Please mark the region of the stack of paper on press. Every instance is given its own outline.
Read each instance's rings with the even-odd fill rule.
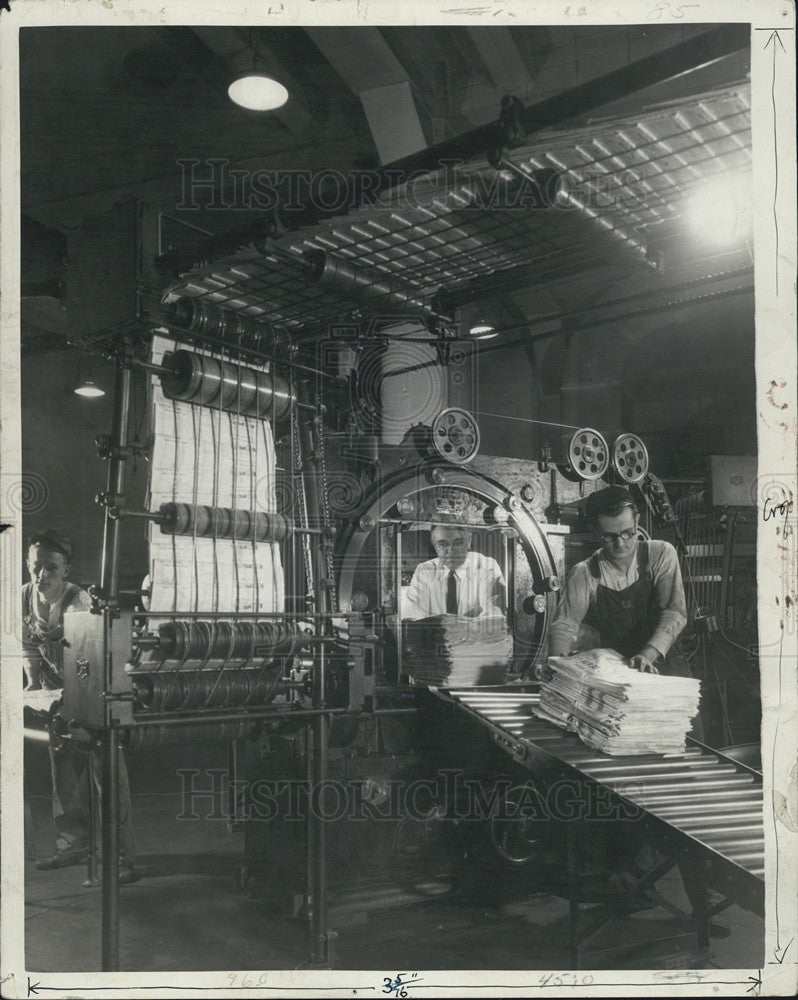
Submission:
[[[684,751],[685,737],[698,710],[701,684],[696,679],[642,673],[627,666],[621,656],[612,650],[600,649],[565,657],[551,657],[548,662],[554,677],[542,685],[538,716],[576,733],[586,745],[612,755],[652,753],[672,754]]]
[[[512,640],[505,619],[500,617],[472,618],[449,615],[442,615],[405,623],[403,644],[404,658],[404,670],[411,675],[417,684],[453,687],[503,683],[513,650]]]

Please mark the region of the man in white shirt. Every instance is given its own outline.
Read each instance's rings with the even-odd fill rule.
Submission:
[[[464,527],[454,524],[433,526],[430,538],[437,554],[436,558],[423,562],[417,566],[410,584],[403,593],[401,617],[406,620],[415,620],[446,614],[462,617],[505,617],[505,582],[499,563],[491,557],[470,550],[471,531]]]

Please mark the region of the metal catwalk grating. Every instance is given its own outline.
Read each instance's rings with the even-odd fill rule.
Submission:
[[[680,219],[686,195],[697,186],[730,172],[751,170],[750,101],[747,85],[667,105],[637,117],[604,121],[578,130],[550,131],[504,156],[524,172],[555,171],[586,197],[601,218],[599,226],[578,212],[531,204],[517,170],[498,172],[484,160],[473,161],[453,171],[426,176],[423,181],[387,192],[374,205],[242,251],[192,273],[170,287],[163,298],[168,302],[182,296],[195,296],[295,332],[321,332],[320,327],[343,317],[356,303],[334,290],[311,283],[303,266],[307,252],[319,251],[401,282],[418,296],[428,298],[441,288],[451,292],[477,278],[482,279],[518,268],[539,284],[586,271],[606,260],[609,248],[623,259],[624,249],[613,244],[599,229],[645,235],[647,228]],[[640,260],[628,257],[631,267],[642,267]]]

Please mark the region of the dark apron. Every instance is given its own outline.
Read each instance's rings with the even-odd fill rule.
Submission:
[[[640,540],[637,545],[638,580],[622,591],[612,590],[599,582],[583,623],[599,632],[601,648],[614,649],[627,659],[638,654],[656,630],[662,611],[657,600],[650,569],[648,543]],[[663,662],[656,664],[660,673],[672,676],[693,677],[678,640],[672,646]],[[599,559],[597,552],[588,561],[589,571],[596,580],[600,581]]]
[[[611,590],[599,583],[583,622],[599,632],[602,648],[613,649],[628,658],[639,653],[656,629],[662,610],[657,601],[650,570],[648,544],[644,541],[637,541],[638,580],[622,591]],[[679,863],[685,890],[694,912],[701,912],[706,905],[706,893],[701,865],[687,852],[682,854]],[[677,638],[663,662],[657,662],[658,673],[671,676],[693,677]],[[700,713],[693,719],[688,734],[703,743],[705,738],[703,724]],[[601,581],[597,552],[588,561],[589,570],[595,579]]]

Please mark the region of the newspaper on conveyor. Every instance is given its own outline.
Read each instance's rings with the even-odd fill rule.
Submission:
[[[539,717],[576,733],[586,745],[612,755],[630,755],[648,753],[675,754],[684,752],[685,737],[698,710],[701,684],[696,679],[638,672],[629,666],[615,650],[597,649],[564,657],[551,657],[547,660],[554,677],[542,685],[540,703],[535,712]]]

